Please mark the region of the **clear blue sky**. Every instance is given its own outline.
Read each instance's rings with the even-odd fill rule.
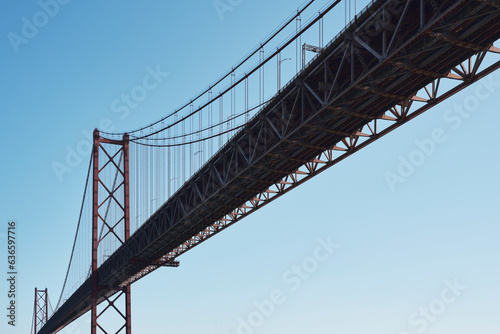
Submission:
[[[466,117],[453,112],[489,89],[480,82],[283,197],[181,257],[181,267],[160,269],[132,286],[133,329],[135,333],[220,334],[249,333],[341,333],[400,334],[407,326],[409,333],[497,334],[500,323],[500,282],[499,153],[495,138],[500,120],[500,73],[493,73],[488,87],[494,92],[479,100]],[[0,16],[0,114],[2,163],[0,177],[0,266],[3,278],[7,275],[5,236],[8,220],[18,221],[18,322],[15,328],[6,324],[7,281],[0,280],[1,333],[28,333],[31,323],[34,287],[48,288],[52,304],[56,303],[67,266],[85,180],[87,157],[59,179],[53,169],[54,163],[65,161],[68,149],[75,149],[103,119],[109,119],[117,130],[126,131],[161,117],[201,90],[241,58],[304,1],[222,1],[233,9],[219,16],[212,1],[150,1],[146,4],[129,1],[83,2],[72,1],[47,9],[54,14],[35,31],[24,28],[25,40],[12,42],[12,33],[22,36],[25,19],[32,22],[43,8],[37,0],[2,2]],[[170,73],[123,121],[112,109],[112,102],[141,82],[149,66]],[[397,172],[399,164],[420,149],[416,142],[430,139],[437,128],[444,134],[434,150],[406,179],[391,188],[386,179],[387,172]],[[89,333],[89,326],[82,318],[69,333]],[[330,239],[338,248],[318,249]],[[299,274],[295,265],[310,270]],[[275,299],[273,306],[264,300]]]

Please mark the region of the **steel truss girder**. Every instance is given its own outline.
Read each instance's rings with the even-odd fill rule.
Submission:
[[[398,105],[392,107],[379,117],[373,119],[361,129],[343,138],[339,143],[325,150],[309,161],[305,162],[302,166],[292,173],[287,175],[273,185],[241,205],[235,208],[214,223],[192,237],[158,260],[158,263],[149,266],[139,273],[123,283],[124,286],[128,285],[153,271],[159,267],[173,261],[182,254],[242,219],[332,166],[336,164],[365,147],[438,104],[442,102],[496,70],[500,68],[500,61],[478,74],[474,73],[468,80],[462,79],[462,83],[446,92],[437,92],[442,78],[438,78],[423,88],[428,95],[427,99],[414,96],[407,100],[400,101]],[[415,101],[425,103],[419,108],[410,112],[410,108]],[[381,121],[390,121],[391,125],[381,127],[377,124]],[[477,57],[475,64],[480,63],[484,57]],[[473,59],[469,59],[466,63],[471,63]],[[360,140],[363,136],[366,140]]]
[[[316,97],[309,93],[309,88],[304,89],[303,81],[311,80],[316,70],[324,75],[324,63],[318,61],[311,66],[315,66],[303,79],[297,78],[295,87],[287,85],[277,97],[281,102],[278,106],[255,118],[249,126],[249,132],[245,139],[241,138],[232,145],[228,145],[224,151],[207,164],[206,171],[201,172],[186,183],[184,190],[180,192],[178,197],[171,199],[164,207],[171,207],[167,210],[159,210],[158,214],[150,219],[140,230],[145,237],[141,240],[135,240],[133,247],[137,249],[144,249],[154,238],[148,236],[161,235],[174,226],[178,222],[183,221],[187,224],[195,219],[186,220],[186,217],[211,196],[216,199],[218,195],[213,193],[215,189],[225,187],[230,188],[229,184],[236,175],[238,169],[243,168],[249,164],[254,164],[263,153],[270,150],[272,142],[275,138],[276,129],[281,129],[283,138],[290,134],[283,118],[276,115],[282,114],[285,99],[292,101],[297,108],[293,108],[291,102],[288,106],[290,119],[294,120],[292,128],[305,123],[316,115],[329,104],[333,104],[339,97],[352,91],[352,87],[367,76],[364,70],[347,76],[355,79],[351,85],[344,83],[345,88],[334,94],[336,98],[330,101],[321,103],[317,98],[322,92],[317,92]],[[415,54],[409,61],[418,66],[412,59],[418,58],[428,49],[428,45],[423,45],[420,53],[415,49],[405,50],[404,43],[409,44],[415,38],[401,38],[401,42],[394,38],[392,55],[404,57],[404,53],[411,53]],[[425,22],[430,27],[464,1],[458,1],[449,7],[443,6],[443,12],[440,17],[435,15],[434,21],[429,20]],[[365,63],[380,68],[379,60],[372,56],[369,51],[362,55],[367,57]],[[146,272],[150,272],[152,268],[146,267],[135,277],[118,283],[125,285],[141,277]],[[345,55],[344,64],[356,58],[349,57],[349,48],[336,48]],[[407,34],[414,31],[413,27],[405,27],[409,31],[404,32],[405,26],[399,21],[399,32]],[[124,259],[134,257],[132,250],[129,254],[123,253],[118,255]],[[345,67],[349,70],[364,67],[359,65]],[[401,80],[391,86],[398,86],[405,80]],[[198,233],[204,232],[193,233],[195,239],[199,237]],[[400,20],[407,20],[408,16],[402,16]],[[433,59],[428,59],[423,65],[430,63]],[[274,171],[285,171],[275,167]],[[311,83],[307,85],[312,88],[315,84]],[[409,70],[407,75],[415,75]],[[305,113],[306,108],[313,111]],[[243,158],[242,151],[247,153]],[[407,15],[413,11],[409,10]],[[329,54],[328,57],[335,58]],[[441,75],[446,76],[446,72]]]
[[[323,49],[296,78],[282,88],[278,94],[195,175],[151,217],[99,269],[99,282],[113,287],[126,286],[156,269],[160,263],[171,263],[181,254],[281,195],[387,133],[418,115],[412,108],[422,102],[421,113],[457,91],[441,93],[436,80],[459,80],[458,90],[499,68],[500,64],[496,63],[486,70],[466,75],[460,64],[473,56],[476,52],[428,35],[436,29],[466,43],[483,46],[485,52],[500,36],[500,14],[483,21],[491,12],[491,6],[478,0],[407,0],[379,0],[361,14],[355,22]],[[56,328],[74,317],[79,307],[86,309],[90,282],[85,282],[60,309],[61,317],[50,328]],[[353,38],[357,36],[382,58],[378,57]],[[318,124],[332,131],[316,131]],[[427,96],[416,96],[421,89]],[[154,266],[146,261],[158,261]]]
[[[337,72],[332,72],[326,62],[320,63],[302,79],[298,78],[296,87],[289,87],[288,93],[284,88],[282,95],[289,94],[282,98],[273,111],[273,113],[261,114],[261,121],[259,130],[250,132],[257,134],[255,138],[250,135],[248,142],[254,144],[253,151],[248,152],[248,157],[244,152],[245,143],[237,142],[233,143],[236,149],[230,151],[222,157],[223,163],[221,168],[216,168],[208,173],[208,179],[191,180],[192,188],[191,196],[185,197],[181,202],[183,216],[188,214],[201,202],[207,200],[210,196],[196,188],[195,184],[215,185],[224,186],[231,182],[231,167],[240,162],[247,165],[255,162],[256,148],[259,143],[266,151],[268,141],[261,137],[263,133],[271,133],[273,138],[286,141],[287,128],[290,124],[289,120],[296,116],[306,124],[303,110],[293,115],[294,108],[288,105],[291,112],[282,112],[287,105],[283,101],[287,98],[293,97],[295,106],[298,100],[302,102],[302,109],[306,106],[314,111],[310,114],[316,114],[323,109],[332,109],[335,104],[335,97],[345,93],[350,87],[339,93],[339,87],[337,81],[343,65],[358,59],[358,65],[345,66],[349,69],[362,68],[362,72],[352,73],[347,77],[354,78],[350,86],[360,88],[356,85],[364,76],[376,81],[364,73],[370,66],[374,66],[390,56],[390,51],[394,50],[392,55],[400,55],[411,64],[402,69],[409,74],[422,74],[428,79],[435,79],[429,85],[424,87],[428,95],[425,99],[411,94],[405,101],[405,96],[382,91],[376,87],[363,87],[365,91],[369,91],[372,96],[390,98],[399,102],[401,111],[397,111],[398,105],[394,103],[389,112],[373,115],[352,111],[356,108],[337,108],[337,112],[342,113],[372,121],[375,124],[366,124],[368,134],[358,130],[347,136],[345,132],[321,128],[324,132],[345,136],[340,142],[344,144],[342,148],[334,144],[332,151],[346,151],[348,155],[356,151],[361,144],[360,137],[368,138],[368,142],[386,133],[377,133],[377,123],[382,120],[395,122],[399,126],[411,118],[408,111],[413,102],[424,102],[431,106],[439,100],[437,94],[440,78],[445,77],[456,79],[450,72],[436,72],[419,65],[411,61],[429,50],[425,44],[421,51],[404,49],[404,38],[397,38],[396,33],[400,33],[405,29],[404,22],[407,18],[412,1],[408,1],[398,23],[394,22],[394,36],[390,36],[385,30],[385,37],[390,41],[386,49],[378,52],[373,48],[367,49],[368,44],[356,36],[344,42],[336,48],[337,56],[330,54],[325,58],[335,58],[340,59],[340,65]],[[260,193],[247,203],[237,207],[213,225],[209,226],[195,234],[189,239],[159,259],[159,263],[171,261],[181,254],[214,234],[229,224],[224,222],[234,221],[238,215],[245,215],[249,208],[254,208],[251,204],[264,202],[270,199],[272,193],[281,194],[277,189],[272,190],[268,188],[264,193]],[[447,14],[457,7],[459,1],[449,7],[442,5],[437,7],[441,12],[436,13],[422,25],[428,27],[424,32],[431,30],[433,24],[437,24]],[[136,275],[121,283],[126,285],[142,277],[155,269],[155,264],[145,268]],[[303,166],[310,166],[309,173],[322,169],[318,166],[321,162],[330,163],[329,159],[321,159],[317,157]],[[314,88],[314,82],[326,82],[332,79],[328,94],[323,90]],[[299,175],[309,175],[300,173],[296,175],[288,174],[289,179],[300,179]],[[168,222],[174,222],[181,217],[167,216]],[[451,45],[440,45],[441,54]],[[303,163],[304,159],[289,158],[288,160]],[[414,52],[413,57],[405,57],[404,52]],[[357,50],[356,57],[352,57],[349,50]],[[393,68],[401,70],[401,64],[392,64]],[[269,155],[281,158],[285,157],[283,153]],[[483,19],[484,15],[476,14],[476,18]],[[359,51],[364,48],[368,51],[363,54]],[[276,115],[289,115],[288,119]],[[218,178],[211,179],[210,175],[217,175]],[[385,65],[391,65],[389,58]],[[402,75],[393,73],[392,77]],[[317,77],[311,79],[317,71]],[[325,73],[331,73],[330,79]],[[477,12],[481,7],[475,6]],[[376,17],[376,13],[372,13],[372,17]],[[361,25],[356,31],[364,27]],[[481,63],[483,56],[477,63]],[[374,59],[369,59],[370,54]],[[411,28],[405,27],[411,32]],[[354,47],[353,43],[359,44]],[[240,154],[242,159],[238,160]],[[305,145],[310,147],[315,145]]]

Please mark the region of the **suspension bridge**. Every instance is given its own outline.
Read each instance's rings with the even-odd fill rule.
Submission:
[[[359,12],[344,0],[331,1],[306,22],[303,17],[314,0],[303,5],[259,45],[211,85],[184,105],[154,123],[123,133],[112,133],[96,130],[74,242],[61,294],[53,311],[49,312],[48,291],[35,289],[33,333],[55,333],[89,311],[91,315],[91,333],[131,332],[131,285],[159,268],[180,266],[177,257],[426,111],[500,68],[499,50],[494,44],[500,36],[500,0],[373,0]],[[339,33],[331,32],[329,22],[338,22],[339,13],[347,18],[346,10],[354,14]],[[114,312],[123,324],[112,330],[106,327],[103,314]],[[282,79],[281,64],[287,61],[295,61],[295,73]]]

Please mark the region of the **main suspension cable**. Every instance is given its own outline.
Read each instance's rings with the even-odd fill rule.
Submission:
[[[287,20],[272,33],[252,51],[237,64],[230,69],[226,73],[195,97],[181,107],[172,112],[166,116],[152,123],[126,133],[131,134],[144,130],[172,117],[207,93],[233,73],[262,49],[266,45],[280,33],[309,7],[315,0],[309,0],[302,8],[298,10]],[[113,133],[102,131],[100,132],[107,135],[116,136],[122,135],[125,133]],[[241,80],[230,86],[230,89],[241,82]],[[254,69],[252,73],[260,66],[266,63],[265,61]],[[209,103],[215,101],[220,95],[217,97],[212,99]]]
[[[135,140],[131,140],[131,143],[132,142],[139,145],[150,147],[177,147],[196,143],[204,141],[221,136],[241,128],[247,125],[247,123],[238,126],[230,129],[223,132],[220,132],[214,135],[204,138],[187,142],[175,144],[151,144],[139,142]]]
[[[207,131],[216,127],[227,123],[238,118],[243,116],[251,111],[259,108],[268,103],[270,99],[246,111],[240,113],[221,122],[215,124],[211,126],[195,131],[176,136],[156,138],[149,138],[150,134],[149,135],[145,135],[141,137],[130,136],[132,141],[136,142],[138,140],[159,141],[166,140],[170,140],[188,137],[199,133]],[[157,131],[158,134],[166,130],[184,120],[190,116],[186,116],[186,118],[180,120],[176,123],[172,124]],[[210,138],[204,138],[205,140]]]
[[[70,269],[74,254],[76,244],[80,226],[82,214],[83,212],[86,194],[91,170],[93,153],[91,155],[87,176],[86,180],[84,193],[78,221],[76,232],[73,245],[67,270],[60,296],[58,300],[58,302],[56,306],[56,310],[59,308],[63,295],[66,285],[69,274]],[[92,153],[94,152],[94,148],[93,147]]]

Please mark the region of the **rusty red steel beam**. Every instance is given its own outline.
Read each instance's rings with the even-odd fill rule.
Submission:
[[[400,101],[401,113],[395,107],[388,110],[378,118],[364,126],[369,134],[365,134],[361,129],[354,132],[342,140],[345,147],[334,146],[320,154],[293,173],[286,176],[272,186],[240,206],[188,240],[123,283],[122,286],[127,286],[140,279],[157,269],[163,266],[175,263],[177,257],[217,234],[245,217],[261,208],[324,171],[415,118],[440,103],[446,100],[500,68],[500,60],[494,63],[479,73],[473,73],[472,68],[478,69],[483,61],[487,52],[500,53],[498,48],[492,45],[485,51],[471,57],[466,62],[471,63],[476,56],[474,67],[469,66],[467,73],[456,68],[452,69],[446,76],[434,80],[423,89],[430,95],[428,99],[414,95],[411,99]],[[459,80],[463,82],[438,96],[438,90],[441,79]],[[376,123],[383,120],[394,123],[378,132]],[[421,102],[426,104],[408,114],[411,106],[414,102]],[[462,76],[456,75],[451,72],[463,72]],[[335,158],[335,152],[345,152]],[[363,141],[359,141],[360,137],[368,138]]]

